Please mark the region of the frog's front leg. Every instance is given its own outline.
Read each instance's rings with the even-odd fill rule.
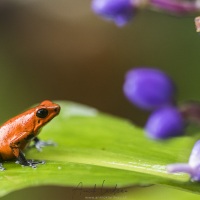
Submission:
[[[30,133],[28,132],[23,132],[19,134],[18,137],[15,138],[11,140],[10,144],[10,148],[11,148],[14,155],[17,159],[19,163],[20,164],[24,166],[27,166],[36,167],[36,164],[44,163],[43,161],[39,161],[27,160],[24,155],[20,148],[20,145],[24,143],[28,142],[28,140],[30,137]]]
[[[30,166],[34,168],[36,168],[36,165],[39,164],[43,164],[46,162],[42,161],[28,160],[26,159],[22,151],[20,150],[19,149],[18,163],[24,166]]]
[[[38,151],[42,151],[42,148],[46,146],[57,146],[55,145],[57,144],[52,141],[43,141],[39,139],[37,138],[39,137],[35,137],[33,140],[35,144],[34,145]]]
[[[42,161],[28,160],[26,159],[22,151],[19,149],[19,153],[17,159],[18,161],[16,162],[24,166],[29,166],[35,168],[36,168],[37,164],[43,164],[46,162]]]

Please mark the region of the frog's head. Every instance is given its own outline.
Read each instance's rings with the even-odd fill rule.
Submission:
[[[60,110],[60,106],[59,105],[52,102],[48,100],[44,100],[46,101],[43,101],[40,105],[36,107],[35,114],[35,118],[36,118],[34,131],[36,131],[59,114]]]

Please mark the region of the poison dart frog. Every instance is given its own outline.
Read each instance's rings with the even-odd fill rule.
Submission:
[[[19,164],[26,166],[36,167],[37,163],[38,164],[43,162],[39,161],[27,160],[23,152],[24,149],[29,146],[30,142],[33,141],[35,147],[39,150],[41,150],[41,147],[53,144],[55,143],[50,142],[45,142],[38,139],[38,135],[42,127],[60,113],[60,106],[48,100],[45,100],[37,106],[26,111],[12,118],[3,124],[0,128],[0,161],[4,161],[16,158]],[[2,163],[0,163],[0,170],[4,170]]]

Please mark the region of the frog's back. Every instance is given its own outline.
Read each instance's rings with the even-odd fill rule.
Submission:
[[[29,111],[23,113],[17,116],[12,118],[4,123],[0,128],[0,147],[2,143],[10,140],[14,137],[15,137],[22,132],[31,131],[32,128],[33,130],[33,122],[32,118],[34,115],[34,111],[29,110]]]

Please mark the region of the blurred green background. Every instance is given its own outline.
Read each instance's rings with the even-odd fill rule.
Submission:
[[[90,0],[81,1],[69,0],[31,0],[27,1],[19,0],[2,0],[0,6],[0,118],[2,122],[32,105],[45,99],[67,100],[74,101],[96,107],[102,111],[130,119],[139,126],[143,125],[148,114],[131,105],[123,96],[122,87],[126,71],[135,66],[147,66],[158,67],[170,75],[176,82],[178,89],[177,101],[184,101],[190,99],[200,99],[199,87],[200,83],[200,66],[199,62],[200,54],[200,36],[195,32],[194,21],[194,16],[176,17],[161,13],[146,10],[138,12],[132,22],[124,28],[118,28],[113,24],[102,20],[90,10]],[[21,190],[8,195],[2,200],[13,199],[38,199],[69,199],[71,188],[55,187],[40,187]],[[164,198],[181,199],[187,197],[194,200],[200,196],[161,187],[147,187],[128,191],[125,199],[160,199],[165,192]]]

